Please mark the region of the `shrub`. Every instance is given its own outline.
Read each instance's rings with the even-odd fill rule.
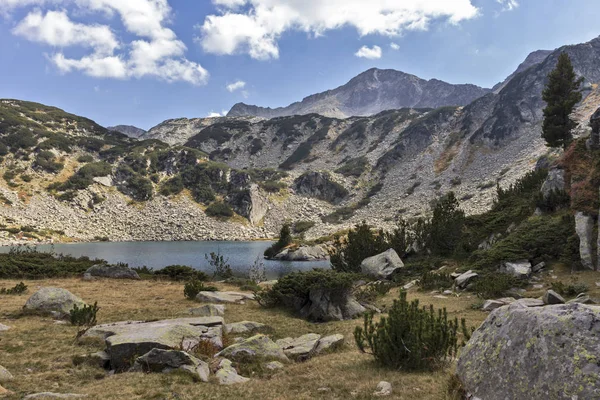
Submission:
[[[210,204],[205,211],[206,215],[219,219],[226,219],[231,217],[234,215],[233,211],[229,205],[221,201],[217,201]]]
[[[34,178],[30,175],[25,174],[21,175],[21,180],[28,183],[32,181],[33,179]]]
[[[353,159],[352,159],[345,163],[342,167],[338,168],[335,172],[339,173],[347,177],[351,176],[355,177],[359,177],[368,169],[369,165],[368,159],[365,156]]]
[[[363,287],[359,290],[355,292],[356,299],[360,302],[372,303],[376,301],[378,297],[385,296],[396,284],[392,282],[378,281],[369,284]]]
[[[571,201],[569,194],[565,191],[561,190],[553,190],[545,197],[542,192],[538,193],[535,199],[536,207],[544,212],[548,213],[552,213],[556,211],[561,209],[565,209],[569,208]]]
[[[451,276],[447,273],[439,273],[428,271],[421,275],[419,280],[418,285],[421,290],[444,290],[450,288],[453,284],[454,281]]]
[[[588,291],[588,287],[584,284],[579,283],[571,284],[565,284],[560,281],[550,283],[553,290],[559,294],[570,297],[576,296],[580,294]]]
[[[355,211],[355,207],[341,207],[332,213],[321,218],[323,223],[339,224],[344,220],[348,220],[354,215]]]
[[[93,156],[89,155],[82,155],[78,157],[77,160],[80,163],[89,163],[94,161],[94,160]]]
[[[449,320],[446,309],[440,310],[436,313],[432,305],[428,309],[419,307],[419,301],[415,300],[410,303],[406,300],[406,292],[401,292],[399,300],[395,300],[389,312],[388,317],[382,317],[378,323],[373,323],[373,313],[365,315],[364,327],[356,327],[354,335],[357,346],[361,352],[370,352],[380,365],[394,369],[422,371],[427,370],[434,370],[442,366],[448,358],[451,358],[457,354],[459,324],[457,319]]]
[[[271,180],[259,183],[259,186],[266,191],[272,193],[277,193],[286,188],[288,186],[284,183],[279,181],[272,180]]]
[[[266,281],[266,273],[264,264],[258,256],[252,265],[249,269],[248,274],[248,278],[252,283],[257,284]],[[253,290],[257,288],[255,287],[250,289]]]
[[[84,273],[87,269],[96,264],[103,262],[103,260],[91,260],[87,257],[75,258],[70,256],[58,255],[53,253],[41,252],[31,248],[12,248],[8,253],[0,254],[0,279],[34,279],[57,278],[79,276]]]
[[[158,277],[166,277],[171,280],[178,281],[192,280],[199,281],[208,281],[209,279],[208,275],[205,273],[192,268],[192,267],[180,265],[171,265],[159,270],[153,272],[154,275]]]
[[[293,239],[291,233],[290,225],[286,222],[281,229],[278,241],[271,246],[264,252],[264,256],[269,259],[274,257],[286,247],[293,243]]]
[[[184,188],[182,177],[178,175],[166,181],[161,185],[160,193],[164,196],[176,195],[182,192]]]
[[[79,326],[91,327],[96,325],[97,321],[97,312],[100,311],[96,301],[93,306],[85,305],[82,307],[80,309],[76,303],[73,308],[70,312],[70,321],[72,325]]]
[[[294,223],[293,229],[294,233],[299,234],[301,234],[307,231],[313,227],[316,223],[312,221],[298,221]]]
[[[233,277],[233,273],[231,267],[228,263],[229,259],[225,259],[225,257],[218,252],[216,253],[212,252],[209,254],[205,254],[205,258],[214,271],[213,276],[214,278],[219,277],[223,279],[228,279]]]
[[[217,291],[218,289],[213,286],[205,286],[203,281],[195,280],[191,280],[184,285],[184,294],[185,298],[192,300],[202,291]]]
[[[3,295],[18,295],[22,294],[26,292],[28,288],[23,282],[20,282],[20,283],[9,289],[3,288],[0,289],[0,294]]]
[[[473,286],[471,290],[481,299],[492,299],[505,296],[507,291],[513,288],[523,286],[523,281],[508,274],[500,273],[491,273],[486,275],[480,276],[474,281]]]

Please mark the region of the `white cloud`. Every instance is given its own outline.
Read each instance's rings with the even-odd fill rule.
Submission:
[[[354,55],[360,58],[375,59],[380,59],[382,56],[382,50],[380,47],[375,45],[371,48],[370,48],[366,46],[361,47]]]
[[[211,111],[208,115],[207,118],[215,118],[224,117],[226,116],[228,112],[225,110],[224,110],[220,113]]]
[[[399,50],[400,48],[400,47],[397,43],[393,42],[391,43],[390,44],[390,48],[393,50]]]
[[[230,92],[234,92],[241,89],[244,89],[246,85],[246,82],[239,80],[235,82],[226,86],[226,89]]]
[[[519,7],[519,3],[518,0],[496,0],[497,2],[503,6],[503,11],[511,11]]]
[[[61,49],[49,58],[61,72],[79,71],[94,77],[127,79],[132,78],[153,77],[170,82],[182,81],[196,85],[206,84],[209,76],[208,72],[200,65],[185,58],[186,46],[167,25],[170,21],[172,11],[167,0],[0,0],[0,11],[8,12],[17,7],[48,4],[64,6],[73,5],[86,14],[100,13],[109,20],[118,15],[127,32],[136,38],[129,43],[120,43],[115,34],[108,25],[76,23],[72,21],[65,10],[59,11],[49,11],[45,14],[39,9],[32,10],[13,30],[12,34]],[[64,49],[76,46],[93,49],[91,53],[75,58],[70,58],[64,54]]]
[[[196,39],[206,52],[223,55],[246,53],[255,59],[264,60],[279,57],[278,39],[287,31],[302,31],[317,37],[327,31],[349,26],[355,28],[361,36],[372,34],[394,37],[408,30],[426,30],[432,20],[444,20],[454,24],[476,17],[479,10],[468,0],[371,0],[367,2],[363,0],[212,0],[219,12],[214,15],[208,15],[199,27],[200,35]]]

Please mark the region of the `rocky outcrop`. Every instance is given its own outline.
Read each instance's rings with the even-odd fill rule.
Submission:
[[[593,236],[594,222],[592,217],[581,212],[575,214],[575,228],[580,240],[580,247],[579,249],[581,262],[584,268],[593,270],[595,269],[593,257],[593,245],[592,247]]]
[[[51,287],[44,287],[35,292],[27,301],[23,308],[25,312],[29,313],[45,315],[49,314],[59,318],[63,318],[69,315],[74,306],[82,307],[85,306],[85,302],[80,298],[74,295],[66,289]]]
[[[111,131],[115,131],[123,134],[129,137],[134,138],[139,138],[145,134],[147,134],[145,130],[134,126],[128,125],[116,125],[118,126],[107,127],[107,129]]]
[[[141,280],[137,272],[124,265],[118,265],[98,264],[91,267],[85,272],[84,276],[97,277],[116,279],[124,279]]]
[[[288,358],[280,347],[268,337],[264,335],[258,334],[226,348],[217,354],[216,357],[223,357],[235,361],[239,360],[243,361],[254,360],[273,360],[285,362],[289,362]]]
[[[258,184],[252,184],[249,189],[241,190],[227,197],[227,201],[235,212],[245,217],[254,225],[261,223],[266,214],[269,209],[269,203],[268,199],[260,190]]]
[[[79,339],[83,342],[96,339],[105,341],[107,347],[106,351],[110,357],[111,368],[122,371],[132,366],[131,363],[141,354],[145,354],[155,349],[168,350],[183,349],[192,349],[202,341],[209,341],[217,348],[222,348],[222,333],[223,317],[198,317],[196,318],[185,318],[147,322],[134,322],[128,321],[96,326],[90,329]]]
[[[183,351],[173,350],[166,350],[155,348],[142,356],[137,358],[131,370],[133,372],[152,372],[167,373],[175,371],[179,371],[189,375],[195,380],[204,382],[208,382],[210,372],[209,365],[201,360]]]
[[[563,169],[553,168],[548,173],[548,175],[541,188],[541,192],[545,199],[549,197],[552,192],[560,192],[566,190],[565,176],[565,172]]]
[[[522,261],[508,262],[504,262],[500,268],[500,272],[508,274],[516,278],[525,279],[531,275],[532,271],[532,267],[530,262],[526,260],[520,260]]]
[[[600,370],[597,352],[600,333],[600,314],[597,308],[579,304],[559,305],[534,308],[524,308],[516,304],[492,312],[460,353],[457,368],[457,373],[466,391],[479,398],[487,400],[524,399],[533,400],[560,399],[590,399],[600,397]]]
[[[277,255],[273,257],[273,259],[285,261],[320,261],[329,259],[329,253],[321,246],[317,245],[315,246],[303,246],[297,249],[293,250],[289,249],[285,249]]]
[[[393,274],[397,270],[404,267],[404,264],[394,249],[389,249],[389,250],[374,256],[364,259],[361,264],[361,272],[366,275],[378,279],[389,279]]]
[[[247,300],[254,300],[254,295],[245,293],[234,292],[204,291],[198,293],[196,297],[196,301],[209,303],[224,304],[243,304]]]
[[[348,191],[340,184],[332,180],[330,174],[325,172],[308,172],[298,177],[294,182],[294,189],[297,194],[316,198],[334,204],[340,203],[348,195]]]

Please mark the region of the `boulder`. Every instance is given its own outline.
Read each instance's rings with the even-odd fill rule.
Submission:
[[[223,317],[198,317],[196,318],[185,318],[148,322],[134,322],[128,321],[111,324],[99,325],[90,329],[79,339],[83,342],[92,339],[104,340],[107,347],[106,351],[110,357],[111,369],[122,370],[131,367],[131,363],[141,354],[145,354],[154,349],[172,350],[179,349],[190,350],[203,341],[209,342],[218,349],[222,348],[222,333]]]
[[[333,181],[330,174],[326,172],[306,172],[295,180],[293,188],[297,194],[316,198],[334,204],[338,204],[347,197],[348,191],[341,185]]]
[[[80,298],[74,295],[67,290],[53,287],[45,287],[40,289],[29,298],[24,306],[24,310],[29,313],[47,315],[49,314],[59,318],[63,318],[69,315],[74,306],[82,307],[85,306],[85,302]]]
[[[566,302],[564,298],[554,291],[553,290],[549,290],[544,294],[543,299],[544,304],[548,305],[563,304]]]
[[[379,397],[390,396],[392,393],[392,387],[391,383],[384,381],[380,381],[382,382],[379,382],[376,388],[376,390],[373,394],[374,396]]]
[[[42,392],[43,393],[38,393],[25,396],[23,400],[36,400],[43,399],[41,400],[60,399],[74,399],[85,398],[89,396],[82,394],[64,393]]]
[[[533,400],[560,399],[600,399],[600,371],[598,351],[600,332],[600,312],[597,307],[578,304],[567,304],[535,308],[527,308],[514,305],[503,307],[493,311],[461,351],[457,366],[457,373],[466,391],[479,398],[487,400],[524,399]]]
[[[532,267],[530,262],[526,260],[520,260],[522,261],[508,262],[504,262],[500,268],[500,272],[508,274],[513,276],[513,277],[526,279],[531,275],[532,271]]]
[[[168,373],[174,371],[181,371],[187,373],[195,380],[204,382],[208,382],[210,372],[208,364],[193,356],[184,351],[170,350],[164,350],[155,348],[142,356],[137,358],[132,369],[133,371],[144,372],[157,372]]]
[[[189,309],[189,313],[194,316],[204,317],[215,316],[220,316],[220,317],[224,316],[225,310],[225,305],[220,305],[208,304],[200,307],[193,308]]]
[[[289,360],[280,346],[279,346],[268,337],[262,334],[258,334],[226,348],[220,352],[215,356],[224,357],[236,361],[240,361],[256,359],[263,360],[275,360],[284,362],[288,362]]]
[[[276,341],[276,344],[281,347],[286,355],[291,359],[297,361],[304,361],[313,356],[313,352],[322,336],[320,335],[312,333],[294,339],[290,338],[281,339]]]
[[[269,326],[261,323],[250,321],[244,321],[240,322],[234,323],[224,325],[224,329],[225,333],[230,334],[237,334],[260,333],[265,333],[270,331],[273,329]]]
[[[492,311],[496,309],[506,305],[504,302],[496,300],[486,300],[482,308],[483,311]]]
[[[455,284],[457,288],[462,289],[466,288],[470,282],[474,279],[478,277],[478,274],[474,272],[471,269],[455,278]]]
[[[309,300],[300,310],[301,316],[310,320],[324,322],[331,321],[352,319],[366,312],[366,308],[359,303],[350,293],[343,295],[337,294],[333,294],[326,289],[318,288],[312,288],[309,293]]]
[[[93,266],[86,270],[85,275],[93,277],[98,277],[116,279],[125,279],[140,280],[140,278],[136,271],[133,270],[126,266],[119,265],[98,264]]]
[[[595,270],[592,256],[593,250],[592,243],[593,239],[594,221],[592,217],[581,212],[577,212],[575,216],[575,226],[576,232],[580,240],[580,256],[581,262],[585,269]]]
[[[405,267],[397,253],[392,249],[389,250],[374,256],[364,259],[361,264],[361,272],[366,275],[379,279],[388,279],[397,269]]]
[[[113,185],[113,181],[111,176],[107,176],[103,177],[95,177],[94,176],[93,181],[103,186],[108,187],[112,187]]]
[[[254,295],[252,294],[224,291],[226,292],[212,291],[202,291],[196,296],[196,300],[200,302],[212,303],[223,304],[243,304],[247,300],[254,300]]]
[[[340,334],[334,334],[321,338],[318,342],[313,351],[315,355],[320,354],[340,348],[344,343],[344,336]]]
[[[224,359],[219,362],[215,375],[218,380],[219,384],[224,385],[228,385],[244,383],[250,380],[247,378],[240,376],[232,365],[231,361],[227,359]]]
[[[553,191],[563,191],[566,189],[565,178],[565,172],[563,169],[553,168],[548,171],[548,175],[546,179],[541,188],[544,199],[547,199]]]
[[[272,258],[277,260],[288,261],[318,261],[325,260],[329,259],[329,253],[321,246],[318,245],[314,246],[303,246],[295,250],[286,249],[281,252]]]
[[[13,376],[7,369],[0,365],[0,384],[6,383],[11,381],[13,380]]]

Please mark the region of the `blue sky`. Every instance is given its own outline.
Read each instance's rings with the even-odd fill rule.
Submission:
[[[372,67],[398,69],[427,79],[436,78],[453,83],[471,83],[489,87],[508,76],[531,51],[587,41],[600,35],[600,3],[596,0],[231,0],[6,0],[0,0],[0,98],[15,98],[40,102],[91,118],[103,125],[130,124],[147,129],[169,118],[206,116],[228,110],[236,101],[273,107],[284,106],[305,96],[339,86],[361,72]]]

